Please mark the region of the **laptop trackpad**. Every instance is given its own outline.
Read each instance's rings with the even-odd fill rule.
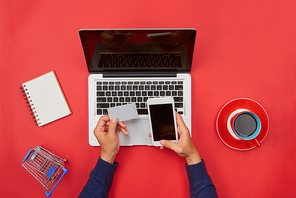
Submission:
[[[130,135],[126,136],[120,132],[118,133],[120,141],[120,145],[123,146],[142,145],[152,145],[152,142],[151,137],[147,136],[150,132],[149,120],[147,119],[136,119],[127,121],[123,122],[127,125],[127,129]]]

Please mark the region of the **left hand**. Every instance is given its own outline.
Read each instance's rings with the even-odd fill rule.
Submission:
[[[111,121],[108,115],[104,116],[102,116],[99,120],[97,125],[95,129],[94,130],[94,134],[96,137],[101,147],[101,157],[103,160],[113,164],[114,161],[117,154],[119,150],[119,146],[120,144],[118,135],[116,132],[116,128],[120,130],[124,135],[128,135],[128,132],[126,128],[127,126],[122,122],[118,122],[117,124],[117,120],[114,116]]]

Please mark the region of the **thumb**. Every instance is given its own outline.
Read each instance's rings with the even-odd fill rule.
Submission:
[[[115,133],[117,125],[117,118],[115,117],[114,116],[111,120],[110,124],[109,122],[108,132],[109,134],[112,133],[112,134]]]
[[[160,142],[163,146],[176,152],[177,152],[178,146],[176,143],[166,140],[161,140]]]

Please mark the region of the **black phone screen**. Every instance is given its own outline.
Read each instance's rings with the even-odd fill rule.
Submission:
[[[174,114],[172,106],[172,104],[158,104],[156,105],[149,105],[150,116],[154,141],[159,141],[163,139],[168,140],[176,140],[175,130],[174,125]]]

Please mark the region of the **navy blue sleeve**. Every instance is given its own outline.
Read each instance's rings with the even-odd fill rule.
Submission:
[[[118,165],[117,161],[113,163],[115,164],[111,164],[99,158],[98,162],[94,168],[91,172],[88,180],[82,191],[78,197],[79,198],[107,198],[112,184],[113,178],[114,175]]]
[[[202,161],[196,164],[190,165],[186,165],[186,168],[188,176],[190,189],[190,194],[191,198],[216,198],[218,197],[216,191],[216,189],[210,177],[207,172],[204,161],[202,159]]]

